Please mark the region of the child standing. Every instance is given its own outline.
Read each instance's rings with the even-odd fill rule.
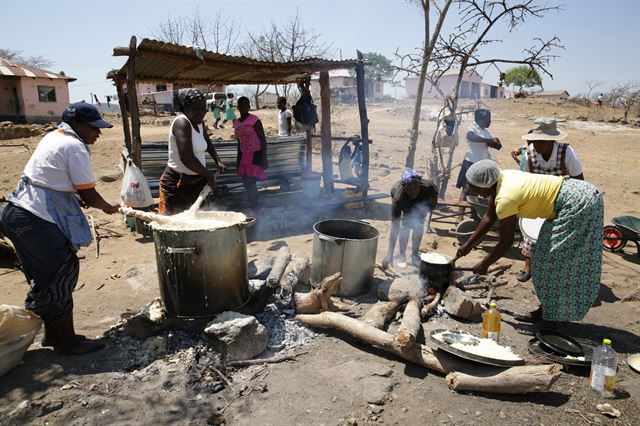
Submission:
[[[238,110],[240,113],[240,118],[234,120],[233,124],[238,142],[237,175],[242,177],[243,185],[252,208],[257,207],[258,198],[257,185],[257,180],[265,180],[267,177],[264,171],[268,166],[267,155],[267,144],[262,123],[258,117],[249,113],[250,107],[250,100],[246,97],[241,97],[238,101]]]
[[[286,98],[282,96],[278,98],[277,102],[277,106],[279,110],[278,121],[278,136],[290,136],[292,131],[292,118],[293,114],[287,107],[287,103]]]
[[[489,147],[499,150],[502,146],[498,138],[494,138],[488,129],[491,123],[491,112],[486,109],[477,109],[474,113],[475,122],[469,127],[466,135],[468,146],[468,150],[464,158],[457,181],[456,187],[461,189],[460,200],[466,200],[466,173],[470,166],[476,162],[486,159],[492,159],[489,151]],[[464,214],[464,208],[461,208],[460,214]]]
[[[211,104],[211,109],[213,116],[215,120],[213,126],[215,128],[224,128],[224,126],[222,125],[218,126],[219,121],[220,123],[221,117],[221,111],[222,105],[221,107],[220,101],[214,99],[214,100]]]
[[[219,127],[224,128],[224,124],[228,121],[234,122],[233,121],[237,119],[233,105],[233,101],[234,95],[233,93],[228,93],[227,96],[224,107],[225,117],[223,122],[221,126]]]

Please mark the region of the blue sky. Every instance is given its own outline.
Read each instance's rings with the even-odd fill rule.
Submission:
[[[79,80],[70,85],[71,101],[88,99],[90,92],[102,97],[115,91],[104,76],[111,69],[121,67],[125,58],[112,56],[113,46],[127,46],[131,35],[150,37],[151,31],[170,16],[191,16],[197,6],[202,14],[214,18],[220,9],[223,15],[236,20],[244,31],[259,30],[271,21],[283,23],[297,12],[305,26],[314,29],[344,57],[355,57],[355,50],[380,52],[391,58],[396,50],[408,53],[423,42],[422,19],[419,8],[403,0],[359,0],[201,1],[197,2],[116,0],[109,1],[51,0],[0,0],[0,47],[22,50],[24,55],[42,55],[54,61],[52,71],[63,71]],[[563,11],[550,13],[542,19],[532,18],[511,34],[501,27],[491,37],[505,41],[486,50],[484,57],[514,57],[531,44],[534,37],[549,38],[556,34],[567,49],[558,52],[560,56],[549,68],[555,80],[543,79],[546,90],[566,89],[572,94],[586,92],[586,80],[597,80],[605,83],[595,90],[605,90],[616,84],[640,79],[640,0],[567,0],[563,2],[547,1],[551,5],[562,5]],[[497,72],[484,66],[477,69],[489,83],[497,81]],[[445,30],[451,29],[458,21],[456,8],[452,8],[448,17]]]

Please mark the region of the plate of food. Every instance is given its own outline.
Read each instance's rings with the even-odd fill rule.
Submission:
[[[449,330],[439,329],[430,332],[430,340],[437,348],[462,358],[481,363],[490,365],[503,367],[523,365],[524,361],[520,356],[512,352],[511,348],[507,346],[503,346],[490,339],[473,336],[472,334]]]
[[[627,359],[629,367],[634,371],[637,373],[640,373],[640,353],[636,353],[632,354],[629,354]]]

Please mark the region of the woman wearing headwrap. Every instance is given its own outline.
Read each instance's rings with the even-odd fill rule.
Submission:
[[[532,279],[541,307],[525,315],[518,315],[517,319],[530,322],[544,321],[579,321],[584,317],[594,302],[599,292],[602,260],[601,239],[604,206],[602,193],[593,185],[584,181],[557,176],[532,174],[514,170],[501,171],[497,164],[490,160],[483,160],[471,166],[467,172],[466,177],[471,191],[483,197],[489,198],[489,208],[469,240],[457,250],[457,258],[467,255],[476,242],[486,234],[496,220],[500,221],[500,241],[493,251],[474,267],[474,273],[486,273],[488,267],[505,254],[512,244],[517,224],[517,218],[545,218],[531,261]]]
[[[205,152],[208,152],[215,161],[220,172],[224,173],[226,167],[222,162],[209,138],[206,126],[203,121],[207,111],[205,94],[196,89],[184,89],[179,92],[178,97],[183,114],[174,119],[169,130],[168,163],[160,179],[160,189],[159,210],[160,214],[173,215],[186,210],[194,203],[206,183],[213,189],[215,185],[215,175],[205,167]]]
[[[437,203],[438,191],[435,185],[428,181],[423,181],[422,177],[414,169],[408,168],[403,172],[401,180],[394,185],[391,190],[392,204],[392,221],[387,254],[382,263],[382,268],[385,269],[393,263],[393,252],[399,235],[400,241],[398,265],[401,269],[407,266],[405,256],[410,232],[412,232],[412,256],[411,261],[416,265],[419,261],[418,253],[424,231],[424,224],[427,212],[435,208]]]

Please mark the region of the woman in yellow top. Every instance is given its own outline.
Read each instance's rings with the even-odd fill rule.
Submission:
[[[579,321],[584,317],[594,302],[599,292],[602,261],[601,244],[604,204],[602,195],[594,185],[584,181],[557,176],[532,174],[514,170],[501,170],[493,160],[482,160],[472,165],[466,173],[467,181],[472,192],[489,199],[489,208],[469,240],[457,250],[457,258],[467,255],[476,242],[485,235],[495,221],[500,220],[500,241],[493,251],[474,267],[474,272],[483,273],[511,247],[517,225],[517,218],[545,218],[531,261],[532,279],[541,307],[517,319],[532,322],[542,321]]]

